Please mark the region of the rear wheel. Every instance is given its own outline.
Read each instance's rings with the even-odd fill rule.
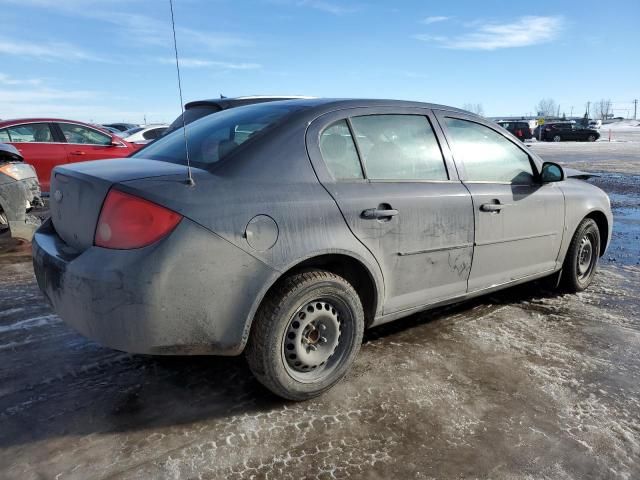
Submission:
[[[359,351],[364,329],[364,314],[360,299],[354,288],[343,278],[330,272],[319,270],[313,270],[292,275],[286,279],[270,294],[257,313],[246,350],[247,361],[256,378],[265,386],[279,396],[293,400],[305,400],[321,394],[337,383],[347,372]]]
[[[562,285],[567,291],[574,292],[584,291],[591,283],[595,274],[600,251],[600,233],[596,222],[590,218],[586,218],[579,225],[573,237],[564,261],[562,277]]]
[[[556,142],[560,142],[562,139],[560,135],[556,135],[553,137],[553,141]]]

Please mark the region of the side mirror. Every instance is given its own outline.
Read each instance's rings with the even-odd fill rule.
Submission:
[[[117,139],[114,137],[112,137],[111,141],[110,146],[122,146],[122,142]]]
[[[555,163],[551,162],[544,162],[542,166],[541,175],[541,179],[542,183],[547,183],[563,181],[565,177],[564,172],[561,166]]]

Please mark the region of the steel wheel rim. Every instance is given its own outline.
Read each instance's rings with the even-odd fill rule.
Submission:
[[[582,281],[588,278],[593,270],[594,264],[597,257],[595,254],[595,240],[592,234],[586,233],[580,241],[580,245],[578,249],[577,262],[576,266],[578,279]]]
[[[341,364],[348,354],[350,339],[353,333],[353,321],[350,311],[341,299],[329,297],[323,297],[306,302],[298,308],[287,324],[282,343],[282,352],[286,371],[294,379],[303,383],[317,382],[324,379]]]

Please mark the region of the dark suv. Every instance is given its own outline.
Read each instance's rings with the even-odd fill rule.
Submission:
[[[541,140],[558,142],[563,141],[585,141],[592,142],[600,138],[600,134],[597,130],[572,123],[549,123],[542,126],[542,133]]]
[[[205,116],[224,110],[241,106],[274,101],[309,98],[301,96],[244,96],[246,97],[226,98],[214,99],[193,101],[185,104],[184,109],[184,114],[179,115],[170,125],[162,135],[167,135],[173,131],[184,126],[182,124],[189,124]]]
[[[532,139],[532,134],[530,126],[528,122],[524,121],[498,121],[497,123],[502,127],[506,129],[523,142],[528,139]]]

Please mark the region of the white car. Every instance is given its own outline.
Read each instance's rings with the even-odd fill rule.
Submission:
[[[147,125],[136,127],[121,133],[122,138],[128,142],[133,143],[147,143],[154,140],[162,135],[169,126],[166,124],[156,124],[152,125]]]

